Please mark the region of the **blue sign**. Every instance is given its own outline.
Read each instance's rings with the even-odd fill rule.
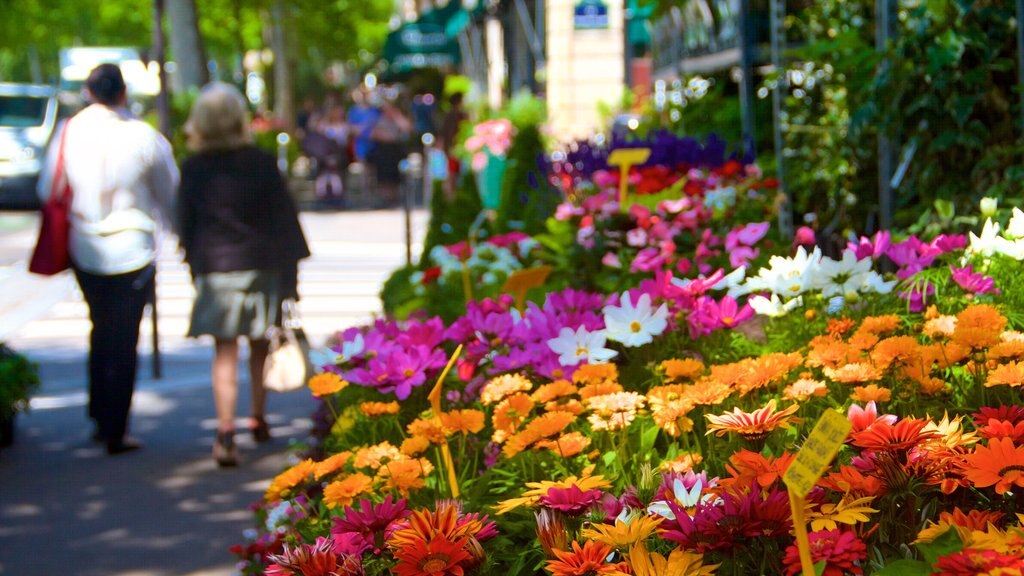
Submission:
[[[605,29],[609,27],[608,8],[606,3],[601,0],[582,0],[575,5],[574,14],[574,29]]]

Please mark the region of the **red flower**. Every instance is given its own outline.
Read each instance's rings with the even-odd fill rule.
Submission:
[[[919,445],[922,441],[937,437],[937,432],[923,430],[928,423],[925,419],[905,418],[895,424],[878,420],[866,430],[852,434],[852,444],[858,447],[875,452],[905,452]]]
[[[421,282],[421,284],[426,285],[433,283],[436,279],[440,277],[442,271],[439,266],[433,266],[424,270]]]
[[[997,408],[993,407],[981,407],[978,412],[972,414],[976,426],[983,426],[993,419],[1001,421],[1008,421],[1014,425],[1024,421],[1024,406],[1012,405],[1009,406],[1001,405]]]
[[[439,534],[427,542],[421,539],[416,539],[410,544],[404,545],[396,550],[394,554],[398,562],[394,567],[394,571],[399,576],[464,576],[464,571],[461,562],[471,559],[471,555],[465,550],[469,536],[454,542],[447,539],[443,534]]]
[[[557,559],[548,561],[546,568],[554,576],[597,576],[620,573],[620,566],[616,564],[607,564],[605,560],[613,550],[611,546],[591,540],[586,542],[582,548],[577,541],[572,541],[572,551],[553,550]]]
[[[358,557],[335,553],[333,549],[334,544],[330,539],[318,538],[316,543],[312,545],[301,544],[295,548],[284,547],[284,553],[279,555],[269,555],[268,559],[270,563],[265,573],[269,576],[290,576],[294,575],[309,576],[361,576],[363,572],[361,561]]]
[[[1015,572],[996,570],[1002,568],[1021,569],[1024,559],[1019,555],[1004,554],[993,550],[966,549],[959,552],[940,557],[935,565],[935,576],[972,576],[980,574],[1010,574]]]
[[[564,513],[573,517],[581,515],[602,499],[604,494],[599,490],[595,489],[584,492],[577,485],[573,484],[568,488],[562,488],[554,487],[548,490],[547,494],[540,497],[539,501],[541,505]]]
[[[863,574],[863,568],[857,564],[868,557],[866,545],[850,531],[835,530],[813,532],[809,534],[809,540],[812,562],[816,564],[822,561],[826,563],[822,576],[843,576],[847,574]],[[802,572],[798,549],[795,543],[787,548],[783,561],[787,576],[794,576]]]

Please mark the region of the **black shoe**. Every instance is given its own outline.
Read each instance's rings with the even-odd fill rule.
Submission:
[[[142,444],[133,439],[127,438],[121,438],[116,440],[111,440],[107,442],[107,451],[108,455],[117,455],[137,450],[141,448]]]
[[[272,438],[270,432],[269,427],[264,418],[260,417],[254,417],[252,420],[252,425],[251,429],[253,440],[257,443],[264,443],[269,442]]]
[[[233,467],[238,465],[238,453],[234,438],[234,431],[217,431],[213,448],[213,456],[219,467]]]
[[[90,438],[92,442],[96,443],[101,444],[106,442],[106,437],[97,427],[93,432]]]

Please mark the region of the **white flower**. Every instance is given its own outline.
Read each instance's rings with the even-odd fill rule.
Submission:
[[[770,299],[759,295],[751,297],[747,302],[757,314],[772,317],[779,317],[784,316],[794,309],[802,304],[802,297],[797,297],[792,299],[783,304],[777,294],[772,294]]]
[[[343,341],[340,355],[335,358],[334,362],[337,364],[345,363],[351,361],[354,357],[363,353],[365,346],[362,333],[358,333],[352,341]]]
[[[710,288],[716,290],[728,289],[727,295],[735,299],[749,293],[749,286],[744,285],[746,268],[741,266],[723,277],[721,280]]]
[[[1000,225],[990,218],[985,221],[982,231],[981,236],[975,235],[973,231],[969,233],[970,242],[966,252],[972,255],[976,254],[986,257],[990,257],[995,253],[1006,253],[1012,250],[1011,243],[999,236]]]
[[[712,500],[718,500],[712,493],[702,494],[703,486],[703,482],[699,477],[691,489],[687,491],[681,479],[677,478],[673,481],[673,496],[679,507],[686,509],[694,508],[699,504],[708,502]],[[666,500],[653,501],[648,507],[646,511],[650,514],[656,514],[669,520],[675,520],[676,517]],[[714,481],[712,481],[709,487],[714,485]]]
[[[998,199],[989,197],[985,197],[980,200],[980,210],[982,215],[986,217],[991,217],[996,214],[998,207]]]
[[[637,347],[652,342],[654,336],[660,335],[666,329],[668,312],[666,304],[662,304],[656,311],[652,311],[649,294],[643,294],[639,297],[635,307],[631,302],[628,292],[624,292],[620,300],[620,306],[606,306],[603,310],[607,337],[620,342],[629,347]]]
[[[1018,208],[1014,208],[1013,211],[1012,216],[1004,233],[1007,238],[1017,240],[1024,239],[1024,211],[1022,211]]]
[[[605,348],[606,338],[606,333],[602,329],[591,333],[585,327],[581,326],[575,331],[568,327],[562,327],[557,338],[548,339],[547,343],[550,349],[559,355],[559,363],[564,366],[574,366],[585,360],[594,364],[600,364],[605,363],[616,355],[616,351]]]
[[[774,256],[769,259],[769,269],[761,268],[758,276],[747,281],[746,287],[749,292],[767,289],[775,294],[787,297],[797,296],[811,289],[819,272],[819,262],[821,258],[820,249],[816,247],[808,254],[802,245],[792,258]]]
[[[869,257],[859,261],[853,251],[848,250],[843,253],[843,260],[837,261],[827,257],[822,257],[818,264],[818,271],[814,278],[814,286],[822,290],[822,295],[826,297],[838,295],[845,296],[858,290],[864,285],[870,272],[872,261]]]
[[[890,294],[898,282],[898,280],[886,281],[883,276],[874,271],[870,271],[867,275],[861,287],[861,291],[872,291],[881,294]]]

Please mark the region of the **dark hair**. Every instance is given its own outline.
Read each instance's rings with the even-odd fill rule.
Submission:
[[[86,86],[93,99],[98,103],[108,106],[118,104],[126,89],[125,82],[121,70],[116,64],[104,63],[93,69],[86,81]]]

